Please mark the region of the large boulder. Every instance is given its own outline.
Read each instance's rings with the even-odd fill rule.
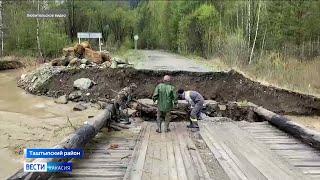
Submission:
[[[74,81],[73,87],[77,89],[84,90],[86,90],[90,88],[93,83],[89,78],[79,78],[81,79],[76,79],[78,80]]]

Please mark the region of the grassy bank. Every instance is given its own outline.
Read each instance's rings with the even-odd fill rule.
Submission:
[[[314,95],[320,97],[320,57],[313,60],[305,61],[300,61],[294,58],[284,58],[280,56],[269,55],[250,65],[244,65],[232,63],[228,63],[226,60],[218,58],[207,60],[198,60],[199,63],[204,63],[213,70],[227,70],[232,68],[244,74],[248,77],[253,80],[258,81],[266,85],[270,85],[302,93]]]

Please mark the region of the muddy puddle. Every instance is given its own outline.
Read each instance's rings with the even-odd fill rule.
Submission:
[[[19,70],[12,70],[8,71],[1,71],[0,74],[0,163],[0,179],[7,177],[22,167],[23,159],[23,148],[40,147],[50,147],[56,144],[86,121],[88,116],[94,115],[99,111],[98,109],[90,108],[84,111],[78,112],[73,111],[74,103],[70,103],[63,105],[54,103],[53,99],[48,97],[31,95],[16,86],[16,79],[20,74]]]

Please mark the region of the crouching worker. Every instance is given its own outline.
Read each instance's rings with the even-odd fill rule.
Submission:
[[[191,107],[190,120],[190,125],[186,126],[189,128],[199,128],[197,121],[199,118],[200,120],[201,109],[203,108],[204,100],[203,96],[199,93],[195,91],[184,91],[183,89],[179,89],[178,91],[178,95],[180,99],[186,100]]]
[[[163,82],[157,85],[154,91],[153,97],[153,101],[156,102],[157,100],[157,107],[158,105],[157,114],[157,128],[156,132],[161,133],[161,125],[163,120],[165,121],[164,124],[165,132],[170,132],[169,125],[171,119],[170,112],[177,103],[177,97],[176,95],[174,86],[170,84],[171,78],[171,77],[167,75],[163,77]]]

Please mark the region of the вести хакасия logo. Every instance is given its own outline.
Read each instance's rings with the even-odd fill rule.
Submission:
[[[69,159],[75,158],[79,159],[83,158],[85,152],[81,149],[25,149],[25,156],[27,159],[32,158],[38,159],[38,158]],[[36,161],[30,162],[25,162],[24,165],[24,171],[27,172],[71,172],[72,170],[72,163],[70,162],[43,162],[35,160]]]

